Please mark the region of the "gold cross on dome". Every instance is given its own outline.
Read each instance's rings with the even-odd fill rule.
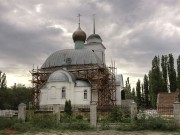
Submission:
[[[80,25],[80,17],[83,16],[79,13],[77,17],[79,17],[79,27]]]

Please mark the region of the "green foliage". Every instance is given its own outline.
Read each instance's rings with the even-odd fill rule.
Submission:
[[[172,54],[169,54],[168,68],[169,78],[170,84],[170,88],[171,92],[175,92],[177,87],[176,76],[176,72],[174,66],[174,59]]]
[[[63,113],[65,114],[60,116],[60,121],[63,123],[68,123],[73,121],[73,120],[72,116],[68,115],[69,114]]]
[[[163,131],[173,131],[178,130],[178,128],[174,121],[168,121],[158,117],[159,118],[152,118],[154,117],[147,119],[141,118],[143,119],[139,119],[135,121],[134,122],[127,125],[126,123],[126,125],[122,125],[117,128],[117,130],[122,131],[131,131],[144,130],[148,130]]]
[[[123,114],[121,110],[122,109],[115,107],[117,108],[114,108],[110,116],[110,121],[113,122],[120,122],[122,120],[122,116]]]
[[[128,109],[115,107],[112,111],[110,115],[107,120],[111,122],[126,122],[124,123],[129,122],[130,114],[130,113]]]
[[[75,130],[87,130],[91,129],[90,126],[89,122],[79,121],[74,122],[68,123],[65,127],[64,125],[64,129]]]
[[[76,118],[78,120],[83,120],[83,116],[81,115],[77,115]]]
[[[12,127],[14,124],[18,122],[19,121],[15,118],[14,118],[0,117],[0,130],[4,129],[8,129]]]
[[[168,71],[167,73],[168,68],[167,70],[168,66],[168,56],[166,55],[162,55],[161,60],[162,76],[163,78],[163,87],[162,91],[164,92],[168,92],[167,83],[167,78],[168,80],[167,75]]]
[[[142,104],[141,100],[142,102],[141,96],[141,90],[140,81],[139,79],[136,85],[136,89],[137,97],[137,105],[139,106],[143,105]]]
[[[19,104],[23,102],[24,103],[28,105],[30,101],[31,103],[32,101],[32,88],[21,87],[17,87],[16,89],[9,88],[5,89],[1,90],[3,89],[0,89],[0,109],[17,109]]]
[[[103,121],[100,126],[100,129],[105,130],[109,130],[110,128],[108,121]]]
[[[168,121],[163,119],[159,117],[155,118],[151,117],[153,118],[145,119],[140,119],[136,121],[135,122],[132,126],[132,128],[136,129],[137,130],[154,130],[169,131],[173,131],[178,128],[177,127],[177,126],[174,121],[172,121],[168,122]]]
[[[11,129],[22,132],[34,130],[35,129],[32,124],[33,123],[27,122],[24,123],[20,122],[16,122],[18,123],[14,123],[11,128]]]
[[[70,116],[71,114],[72,116],[72,110],[71,101],[70,100],[66,100],[65,102],[65,106],[64,111],[66,114]]]
[[[150,83],[149,81],[150,91],[150,98],[151,104],[153,108],[156,108],[157,98],[157,96],[158,92],[162,91],[163,87],[162,72],[161,74],[160,67],[160,62],[159,57],[155,56],[153,60],[152,61],[152,68],[149,73],[149,79]]]
[[[129,76],[126,81],[125,88],[126,88],[125,91],[125,99],[134,99],[135,98],[135,94],[133,92],[132,94],[131,87],[129,80]]]
[[[47,128],[51,128],[55,127],[56,123],[56,120],[54,115],[50,115],[44,114],[46,115],[42,114],[44,115],[34,115],[34,116],[30,122],[31,122],[34,127],[39,128],[44,128],[42,129]]]
[[[149,106],[149,82],[148,77],[145,73],[144,80],[144,104],[147,109]]]

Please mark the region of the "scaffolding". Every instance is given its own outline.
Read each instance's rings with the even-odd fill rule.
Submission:
[[[57,67],[42,69],[33,69],[31,73],[32,74],[33,94],[33,104],[36,109],[39,109],[39,102],[40,90],[45,84],[50,74],[57,70],[64,69],[65,67],[67,71],[72,73],[78,80],[88,80],[91,86],[91,102],[96,102],[99,107],[104,107],[115,106],[116,104],[116,85],[115,76],[116,72],[115,63],[113,64],[112,62],[112,66],[109,67],[96,65],[90,64],[92,65],[78,65],[62,67]],[[98,100],[97,101],[93,101],[92,93],[94,92],[97,92],[98,96]]]

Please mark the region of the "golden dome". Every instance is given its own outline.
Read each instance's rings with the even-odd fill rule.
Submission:
[[[81,41],[85,42],[86,38],[86,34],[79,26],[78,29],[73,33],[72,37],[75,43],[75,41]]]

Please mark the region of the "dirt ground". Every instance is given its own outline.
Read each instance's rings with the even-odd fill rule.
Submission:
[[[54,131],[47,133],[42,132],[36,133],[25,133],[21,135],[180,135],[180,133],[176,132],[162,132],[146,131],[135,131],[129,132],[121,131],[108,130],[104,131],[86,131],[82,132],[64,131],[60,132]]]

